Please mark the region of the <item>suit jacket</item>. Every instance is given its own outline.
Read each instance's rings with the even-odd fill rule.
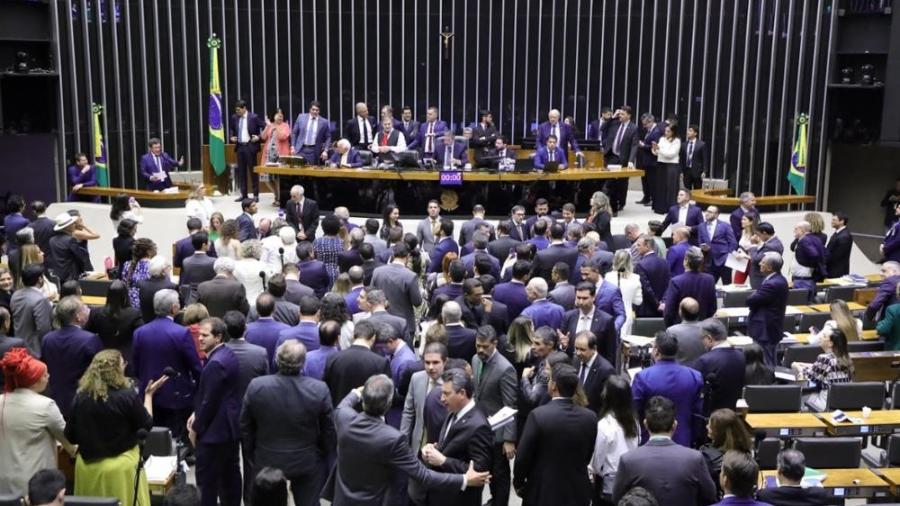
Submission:
[[[498,336],[504,335],[508,328],[510,320],[507,306],[501,302],[494,300],[492,302],[492,308],[490,312],[486,313],[483,306],[479,304],[474,306],[469,305],[464,296],[459,296],[454,300],[460,305],[462,312],[462,321],[467,328],[474,329],[482,325],[489,325],[494,328]]]
[[[490,254],[500,262],[505,261],[509,254],[509,251],[522,242],[510,236],[501,236],[494,240],[489,242],[487,250]]]
[[[236,310],[246,315],[249,311],[249,307],[244,286],[238,281],[232,278],[224,277],[216,277],[210,280],[200,283],[197,288],[198,297],[198,301],[206,306],[210,316],[222,318],[227,311],[232,310]]]
[[[684,322],[673,325],[667,328],[666,332],[674,336],[678,339],[678,351],[675,359],[682,365],[692,366],[696,360],[706,353],[707,351],[703,343],[702,332],[700,321],[694,321],[690,322]]]
[[[273,374],[254,378],[250,383],[243,398],[240,425],[242,449],[253,464],[254,471],[267,467],[279,468],[289,479],[298,479],[313,474],[318,467],[325,474],[327,458],[335,452],[336,438],[332,416],[333,406],[327,386],[321,381],[299,375],[291,376]],[[284,423],[289,419],[293,423]]]
[[[574,309],[575,293],[575,286],[572,285],[565,281],[556,284],[555,288],[548,293],[548,300],[557,304],[567,311]]]
[[[532,265],[532,277],[538,276],[546,280],[550,285],[553,266],[559,262],[565,263],[569,266],[570,272],[574,270],[578,254],[578,250],[574,248],[570,248],[562,244],[551,244],[550,246],[537,252]]]
[[[685,225],[692,228],[705,222],[702,210],[698,205],[688,205]],[[662,223],[663,231],[671,225],[675,224],[679,222],[679,213],[680,207],[678,204],[671,206]]]
[[[541,146],[537,148],[534,160],[534,168],[539,169],[543,169],[550,161],[550,152],[546,146]],[[554,160],[559,163],[559,168],[567,168],[567,159],[565,150],[558,145],[554,154],[553,152]]]
[[[645,276],[656,299],[662,298],[671,280],[671,276],[667,261],[654,252],[650,252],[639,259],[635,267],[635,272],[640,275]]]
[[[756,501],[752,497],[746,498],[739,498],[735,496],[730,496],[715,504],[714,506],[773,506],[765,502]]]
[[[94,270],[89,254],[85,246],[68,234],[62,231],[56,233],[50,238],[48,256],[45,263],[59,279],[60,283],[71,280],[78,280],[83,273]]]
[[[230,340],[226,345],[232,352],[235,356],[238,362],[239,369],[237,391],[238,389],[239,399],[243,399],[249,384],[255,378],[269,374],[269,361],[266,348],[249,342],[242,338]]]
[[[334,413],[338,452],[336,465],[323,492],[323,498],[332,501],[333,506],[381,506],[393,483],[397,472],[404,474],[427,489],[448,493],[461,490],[464,478],[460,475],[441,474],[428,469],[418,460],[400,432],[387,424],[381,419],[356,410],[361,401],[357,394],[352,392],[341,400]]]
[[[657,142],[663,137],[665,125],[661,122],[655,124],[649,131],[642,127],[637,135],[641,136],[640,141],[644,142],[642,147],[638,142],[636,163],[638,167],[655,167],[657,164],[657,155],[653,154],[652,149],[652,143]]]
[[[684,446],[688,447],[692,446],[694,433],[693,429],[694,417],[702,413],[702,398],[703,380],[699,372],[691,368],[679,364],[672,360],[663,359],[657,362],[652,366],[642,370],[635,377],[632,384],[632,393],[638,412],[638,419],[643,420],[645,403],[653,396],[662,395],[672,400],[676,408],[677,427],[673,437],[674,441]],[[646,440],[646,429],[642,427],[643,440]]]
[[[348,139],[353,147],[365,146],[365,149],[368,149],[368,145],[363,142],[363,134],[359,128],[358,116],[354,115],[354,117],[347,121],[344,126],[344,137]],[[369,133],[370,139],[370,144],[375,138],[376,125],[374,118],[370,117],[367,117],[370,127]]]
[[[30,354],[37,358],[41,358],[41,344],[44,337],[52,329],[53,315],[52,304],[37,287],[26,287],[13,292],[10,303],[10,311],[12,319],[14,334],[25,342]]]
[[[477,354],[472,357],[472,367],[475,374],[475,398],[477,405],[487,416],[491,416],[505,406],[515,409],[517,404],[518,387],[516,371],[513,366],[498,350],[484,363]],[[516,442],[516,423],[509,423],[494,432],[494,443]]]
[[[207,255],[209,254],[192,254],[184,259],[179,277],[179,285],[196,288],[200,283],[211,280],[215,277],[214,264],[217,258]]]
[[[237,217],[236,221],[239,229],[238,234],[238,240],[241,242],[251,239],[257,239],[258,237],[257,229],[254,223],[253,218],[246,213],[242,213]]]
[[[281,331],[291,328],[287,324],[277,321],[270,317],[259,319],[248,324],[246,330],[244,338],[247,342],[264,348],[267,353],[267,363],[273,364],[279,336]]]
[[[668,249],[666,256],[666,260],[671,276],[676,276],[684,273],[684,259],[686,252],[691,246],[690,241],[684,241],[682,242],[673,244],[673,246]]]
[[[476,471],[490,471],[493,467],[493,433],[485,414],[476,405],[457,420],[447,429],[448,416],[440,433],[437,448],[447,459],[443,464],[432,468],[439,472],[459,474],[467,471],[470,461]],[[447,492],[430,491],[427,495],[427,505],[432,506],[453,506],[458,505],[481,506],[483,487],[467,487],[465,491]]]
[[[501,283],[495,286],[492,293],[494,300],[498,301],[506,305],[508,309],[508,316],[511,321],[520,315],[523,310],[530,305],[526,292],[524,283],[515,281],[505,283]]]
[[[751,262],[751,271],[749,277],[751,288],[758,289],[764,277],[760,271],[759,264],[766,252],[776,252],[781,255],[785,251],[781,242],[777,237],[772,237],[771,239],[750,250]]]
[[[403,334],[404,337],[411,338],[411,334],[416,327],[414,309],[423,303],[417,276],[414,272],[402,265],[395,263],[391,263],[374,269],[371,285],[384,291],[386,297],[389,302],[388,312],[405,319],[407,324],[407,334]]]
[[[828,503],[831,497],[827,489],[820,487],[813,487],[805,488],[789,486],[783,486],[772,488],[761,488],[757,493],[757,498],[761,501],[779,506],[820,506]]]
[[[459,245],[450,237],[438,239],[430,252],[430,260],[428,272],[432,272],[437,273],[441,272],[443,258],[446,254],[451,252],[459,254]]]
[[[625,126],[619,146],[619,151],[618,156],[614,151],[615,143],[621,123],[619,120],[614,120],[608,125],[604,148],[608,158],[618,162],[623,165],[635,162],[638,144],[638,130],[636,125],[632,120]]]
[[[418,135],[411,139],[407,139],[407,150],[418,149],[423,153],[427,143],[426,135],[431,125],[428,121],[420,123]],[[436,151],[442,137],[447,130],[447,126],[445,122],[439,119],[434,122],[433,133],[433,147]]]
[[[890,261],[900,261],[900,219],[891,226],[884,239],[883,244],[884,251],[883,252],[885,260]]]
[[[487,222],[482,218],[474,217],[471,219],[463,222],[459,229],[458,244],[463,245],[468,245],[473,239],[475,231],[483,224],[487,224],[490,228],[489,239],[495,236],[495,229],[493,225]]]
[[[682,142],[682,148],[680,153],[681,165],[683,172],[690,175],[695,178],[699,178],[702,173],[709,173],[710,164],[708,151],[705,142],[699,139],[695,139],[691,159],[691,164],[689,168],[687,161],[688,149],[689,141],[685,138]]]
[[[800,238],[794,251],[796,262],[801,265],[812,269],[812,276],[815,281],[820,281],[824,279],[827,272],[826,261],[826,256],[823,242],[811,234],[807,234]]]
[[[153,297],[159,290],[168,289],[178,291],[178,287],[165,276],[156,277],[152,277],[138,282],[137,284],[140,306],[139,308],[141,312],[143,320],[146,322],[153,320],[156,316],[153,305]]]
[[[664,317],[666,325],[670,326],[680,321],[678,310],[681,300],[687,297],[693,297],[699,304],[700,309],[698,319],[702,320],[713,316],[717,309],[717,304],[715,286],[715,281],[712,275],[702,272],[688,271],[672,278],[665,294],[665,300]]]
[[[558,159],[562,164],[567,160],[570,147],[577,152],[581,151],[573,134],[573,131],[571,126],[560,121],[557,125],[559,130],[558,139],[558,146],[563,152],[563,159]],[[539,148],[547,145],[547,141],[549,137],[553,132],[553,128],[548,121],[540,124],[537,131],[536,142],[536,149],[540,152]]]
[[[433,232],[430,218],[426,217],[418,222],[416,228],[416,236],[419,242],[422,251],[430,254],[434,247],[436,239]]]
[[[597,415],[586,408],[576,406],[570,398],[555,399],[531,412],[528,417],[518,444],[514,468],[513,485],[521,497],[524,506],[553,504],[572,505],[590,504],[592,489],[586,468],[591,460],[597,433]]]
[[[434,157],[437,168],[442,168],[446,165],[453,166],[452,160],[460,160],[460,166],[467,164],[468,160],[467,146],[461,142],[454,142],[451,147],[451,160],[446,160],[446,148],[447,146],[443,139],[441,141],[436,143],[435,148]]]
[[[740,206],[739,206],[731,212],[729,216],[729,221],[733,234],[735,238],[741,237],[742,228],[741,227],[741,221],[745,213],[744,209]],[[758,213],[758,209],[754,211]]]
[[[299,305],[301,298],[306,295],[315,296],[315,292],[313,289],[297,280],[291,279],[287,279],[286,282],[287,289],[284,298],[288,301],[294,304]]]
[[[139,165],[140,172],[145,181],[145,188],[150,191],[167,189],[173,185],[169,174],[171,170],[175,170],[178,166],[178,162],[167,153],[161,152],[159,156],[160,167],[166,175],[166,179],[162,181],[151,181],[150,177],[159,172],[153,154],[148,152],[141,157]]]
[[[548,326],[555,330],[561,327],[565,311],[561,306],[552,302],[545,298],[545,299],[535,301],[522,311],[521,315],[530,317],[536,329],[542,326]]]
[[[446,327],[446,331],[448,339],[447,350],[448,348],[448,357],[470,360],[475,353],[476,331],[472,329],[457,325],[451,325]]]
[[[618,336],[615,325],[614,317],[605,311],[595,308],[590,326],[590,331],[597,337],[597,352],[610,363],[615,364],[618,344]],[[562,332],[569,334],[569,345],[566,351],[571,357],[574,352],[574,343],[579,320],[581,313],[579,309],[574,309],[566,312],[562,326]]]
[[[710,249],[706,260],[707,264],[712,264],[716,266],[722,266],[725,264],[728,254],[737,249],[737,242],[731,228],[725,221],[717,220],[715,229],[712,237],[710,237],[706,222],[700,224],[695,226],[699,244],[708,244]]]
[[[355,147],[351,147],[347,154],[347,161],[345,167],[348,166],[354,168],[361,167],[363,163],[358,151]],[[329,163],[341,166],[341,160],[343,155],[336,151],[330,156]]]
[[[337,399],[342,399],[353,389],[363,385],[370,376],[380,374],[391,376],[390,365],[388,359],[365,347],[357,345],[353,345],[348,348],[330,356],[326,363],[324,379],[329,388],[333,402]]]
[[[139,388],[142,394],[149,382],[158,379],[166,367],[172,367],[176,372],[176,376],[169,379],[154,396],[154,405],[169,409],[184,409],[192,406],[195,384],[201,374],[201,363],[191,333],[187,328],[176,324],[168,317],[158,317],[135,330],[133,345],[133,366],[139,382]]]
[[[517,241],[522,242],[526,241],[531,238],[531,231],[530,227],[526,225],[524,219],[522,223],[517,225],[515,222],[511,222],[511,227],[509,237]],[[508,255],[508,250],[505,255],[499,260],[504,261]]]
[[[317,128],[313,137],[313,144],[317,159],[322,150],[331,147],[332,141],[331,126],[327,119],[320,115],[317,119]],[[293,125],[291,135],[291,143],[295,153],[300,153],[304,145],[306,145],[307,131],[311,116],[307,113],[300,113]]]
[[[482,167],[487,164],[482,160],[486,156],[490,156],[494,154],[495,143],[497,136],[497,132],[496,127],[492,124],[486,126],[479,122],[474,126],[471,139],[468,144],[474,151],[475,163],[477,167]]]
[[[246,123],[248,135],[251,138],[255,135],[260,137],[266,126],[265,121],[256,114],[247,110],[246,117]],[[239,123],[240,117],[236,114],[231,114],[229,121],[231,136],[239,137]],[[249,139],[247,144],[252,151],[257,152],[260,147],[260,141],[253,141]]]
[[[79,381],[95,355],[104,348],[98,336],[73,325],[67,325],[44,336],[41,348],[41,359],[47,366],[47,371],[50,375],[48,396],[55,401],[64,416],[68,419]]]
[[[422,440],[425,428],[423,412],[426,398],[430,391],[428,387],[430,378],[426,371],[422,370],[413,373],[410,378],[409,385],[405,398],[400,427],[400,431],[406,438],[406,442],[413,448],[417,449]],[[440,388],[440,377],[432,388]]]
[[[460,260],[467,272],[467,276],[474,277],[475,273],[474,268],[475,260],[477,256],[483,256],[487,258],[491,265],[491,271],[490,273],[496,280],[500,278],[501,265],[499,260],[485,250],[477,250],[462,257]]]
[[[304,196],[302,211],[299,208],[299,203],[292,200],[286,201],[284,206],[285,210],[285,220],[297,230],[302,226],[308,241],[312,242],[315,238],[315,236],[319,223],[320,212],[318,203],[314,200]]]
[[[743,352],[739,349],[728,346],[729,347],[713,348],[701,356],[695,361],[692,367],[700,372],[705,383],[704,416],[708,416],[714,411],[721,408],[735,409],[737,400],[741,398],[745,380],[745,360]]]
[[[242,399],[239,395],[240,369],[238,359],[229,347],[221,345],[208,354],[207,361],[201,373],[195,398],[193,430],[197,433],[198,443],[215,444],[240,441],[239,420]]]
[[[305,345],[307,351],[312,351],[318,349],[320,345],[318,325],[316,322],[308,321],[301,321],[296,325],[283,330],[279,333],[276,348],[288,340],[294,339],[299,341]]]
[[[883,316],[884,312],[888,307],[896,302],[896,287],[900,280],[900,274],[886,278],[880,283],[875,296],[867,307],[865,315],[869,320],[874,321],[878,318]],[[20,335],[17,330],[16,335]]]
[[[80,184],[84,187],[93,187],[97,185],[96,172],[96,167],[93,165],[88,165],[88,171],[84,173],[81,172],[82,168],[76,165],[71,165],[67,167],[67,181],[70,191],[74,185]],[[80,199],[74,192],[70,192],[67,201],[85,200],[95,202],[99,202],[99,197],[83,197]]]
[[[420,122],[416,120],[410,120],[409,122],[395,121],[395,127],[400,129],[405,135],[407,142],[411,141],[418,136],[420,126]]]
[[[637,486],[644,487],[656,497],[665,498],[666,504],[691,505],[709,505],[717,501],[717,492],[701,452],[680,446],[668,438],[652,439],[645,445],[624,454],[620,460],[616,476],[612,499],[616,503],[630,489]]]
[[[593,362],[587,370],[586,376],[582,386],[588,402],[586,407],[593,411],[595,414],[599,414],[603,404],[602,397],[602,393],[608,378],[616,372],[615,367],[605,358],[598,353],[593,360]],[[573,364],[580,377],[582,364],[579,359],[574,359]]]
[[[591,121],[587,128],[586,135],[586,140],[601,141],[601,145],[605,145],[605,138],[608,133],[607,127],[612,121],[611,119],[607,120],[600,118]]]
[[[779,273],[774,273],[762,282],[758,289],[749,296],[746,303],[750,310],[747,322],[748,334],[758,342],[766,344],[778,344],[783,337],[785,312],[789,290],[786,279]]]
[[[35,242],[43,252],[48,252],[50,239],[54,233],[55,222],[45,216],[41,216],[32,221],[29,226],[33,229]]]
[[[853,244],[853,236],[846,227],[838,232],[836,232],[830,237],[826,247],[826,256],[827,278],[837,278],[849,274],[850,257]]]
[[[320,298],[325,294],[331,284],[331,281],[325,264],[319,260],[306,260],[297,263],[297,265],[300,270],[299,279],[300,282],[313,290],[315,295]]]
[[[601,284],[597,289],[595,299],[595,308],[614,316],[616,334],[617,336],[626,319],[626,311],[620,289],[615,284],[601,279]]]

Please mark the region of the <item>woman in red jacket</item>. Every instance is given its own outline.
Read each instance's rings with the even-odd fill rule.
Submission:
[[[290,135],[291,131],[290,127],[284,120],[283,111],[279,108],[272,114],[273,122],[266,118],[266,126],[261,135],[264,144],[261,153],[261,160],[262,164],[277,163],[279,156],[291,155]],[[260,180],[274,196],[273,207],[280,207],[280,185],[277,176],[266,174],[260,174]]]

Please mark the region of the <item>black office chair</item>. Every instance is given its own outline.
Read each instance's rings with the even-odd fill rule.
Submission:
[[[884,351],[885,347],[885,343],[882,341],[852,341],[848,343],[848,353],[869,352],[873,352]]]
[[[803,289],[790,289],[789,294],[787,300],[787,305],[806,305],[810,304],[809,297],[809,290]]]
[[[885,454],[885,461],[884,465],[888,467],[896,467],[900,466],[900,434],[892,434],[888,437],[887,448]]]
[[[87,296],[93,296],[106,297],[111,281],[107,280],[101,280],[81,279],[79,281],[79,285],[82,291],[82,295]]]
[[[371,151],[367,150],[359,150],[358,153],[363,166],[368,167],[373,165],[373,155]]]
[[[826,300],[829,303],[838,299],[846,301],[853,301],[855,290],[860,287],[852,286],[836,286],[828,288],[825,292]]]
[[[874,330],[876,327],[876,321],[869,318],[864,314],[863,314],[861,318],[863,325],[863,330]]]
[[[798,385],[749,385],[744,387],[743,392],[743,398],[747,403],[750,412],[783,413],[799,412],[802,405],[801,399],[802,395],[801,387]]]
[[[900,409],[900,382],[898,382],[893,384],[891,398],[891,409]]]
[[[835,437],[831,438],[797,438],[793,448],[803,453],[808,467],[820,469],[839,468],[859,468],[861,458],[861,439],[857,438]]]
[[[0,494],[0,506],[23,506],[25,503],[23,497],[13,494]]]
[[[742,291],[732,292],[724,292],[723,307],[743,307],[747,305],[746,302],[748,298],[755,291],[747,290]]]
[[[783,367],[790,368],[792,363],[796,361],[797,362],[810,363],[815,362],[819,354],[823,353],[822,348],[818,345],[798,345],[787,347],[784,352],[783,363]]]
[[[852,382],[850,383],[835,383],[830,386],[825,411],[829,412],[837,409],[846,410],[860,410],[864,407],[868,407],[874,410],[879,410],[883,409],[885,398],[884,382]]]
[[[66,506],[120,506],[120,501],[116,498],[95,497],[81,496],[67,496],[65,498],[65,502]]]
[[[808,333],[810,326],[820,330],[822,329],[827,321],[831,319],[831,313],[803,313],[800,317],[798,328],[798,333]]]
[[[654,337],[657,331],[664,330],[667,328],[663,318],[647,317],[641,317],[635,319],[633,323],[632,330],[633,335],[648,337]]]
[[[761,440],[757,446],[755,454],[757,462],[761,470],[772,470],[777,469],[777,457],[782,449],[782,441],[777,438],[766,438]]]
[[[166,427],[152,427],[147,436],[144,446],[144,457],[146,458],[152,455],[157,456],[172,456],[176,455],[176,446],[174,443],[170,429]]]

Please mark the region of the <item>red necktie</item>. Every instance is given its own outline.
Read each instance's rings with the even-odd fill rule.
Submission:
[[[384,133],[382,139],[381,146],[387,146],[388,144],[388,134],[386,133]]]

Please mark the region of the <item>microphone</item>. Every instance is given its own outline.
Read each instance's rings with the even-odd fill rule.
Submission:
[[[136,431],[136,436],[139,441],[145,441],[147,438],[149,433],[147,429],[141,428]]]
[[[281,263],[282,269],[283,271],[284,265],[284,251],[285,251],[283,247],[279,247],[278,251]]]
[[[259,277],[261,278],[264,290],[267,289],[266,284],[266,276],[265,271],[259,271]]]
[[[169,366],[166,366],[163,371],[163,375],[168,376],[166,377],[172,378],[178,376],[179,374],[173,367]]]

